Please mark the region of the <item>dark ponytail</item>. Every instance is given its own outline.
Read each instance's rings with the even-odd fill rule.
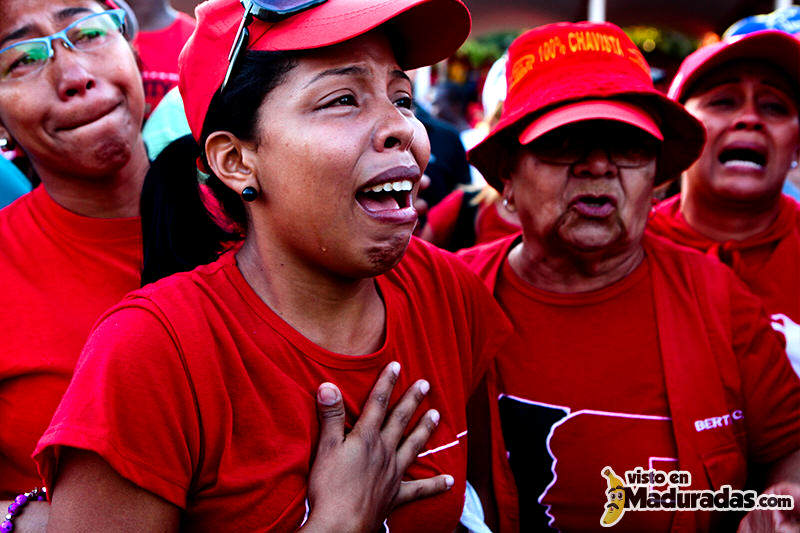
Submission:
[[[190,135],[175,140],[153,161],[145,179],[140,206],[142,219],[144,255],[142,286],[177,272],[186,271],[215,260],[219,253],[235,242],[243,239],[247,226],[247,215],[240,195],[226,186],[212,173],[204,181],[205,191],[201,191],[196,164],[199,156],[206,168],[210,168],[204,153]],[[278,85],[296,64],[292,55],[285,52],[247,52],[238,72],[227,86],[224,94],[215,93],[208,110],[201,135],[202,146],[211,134],[217,131],[227,131],[246,141],[255,139],[258,109],[266,96]],[[213,214],[208,211],[209,203]]]

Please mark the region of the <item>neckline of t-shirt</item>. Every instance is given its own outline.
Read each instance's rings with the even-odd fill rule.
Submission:
[[[503,263],[501,275],[503,280],[508,283],[516,290],[527,297],[544,304],[568,307],[595,304],[604,302],[632,289],[649,276],[649,268],[647,254],[642,261],[630,274],[610,285],[596,290],[577,293],[557,293],[537,288],[521,278],[511,266],[507,255]]]
[[[692,239],[692,243],[685,244],[676,240],[678,244],[687,245],[693,248],[699,247],[705,251],[714,247],[721,247],[734,251],[745,252],[749,249],[760,247],[783,239],[793,226],[791,219],[797,210],[792,204],[798,204],[795,200],[783,193],[780,198],[778,214],[774,221],[766,228],[757,234],[742,240],[733,239],[725,241],[717,241],[703,234],[689,224],[680,208],[681,195],[679,194],[665,200],[658,207],[663,216],[676,221],[678,230],[685,239]],[[671,240],[671,237],[665,237]]]
[[[237,292],[263,323],[289,342],[307,357],[327,367],[348,370],[371,368],[387,364],[387,346],[391,345],[397,319],[395,305],[391,304],[396,298],[391,285],[382,275],[375,278],[379,292],[383,297],[386,315],[385,328],[386,333],[382,346],[373,353],[361,355],[350,355],[337,353],[323,348],[307,338],[281,317],[262,300],[245,279],[238,266],[235,255],[236,250],[230,250],[220,258],[226,276]]]
[[[58,232],[79,240],[97,242],[116,242],[130,240],[141,241],[142,236],[141,221],[140,217],[102,218],[85,216],[73,212],[58,204],[47,192],[41,184],[30,193],[33,206],[44,223],[50,226]]]

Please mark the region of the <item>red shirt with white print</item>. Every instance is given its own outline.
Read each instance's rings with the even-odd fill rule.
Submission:
[[[442,418],[423,451],[405,474],[412,479],[451,473],[456,483],[448,492],[399,507],[387,520],[391,531],[452,532],[458,523],[464,501],[466,464],[466,402],[511,327],[483,284],[455,258],[414,238],[399,266],[375,279],[387,309],[385,344],[375,353],[361,356],[342,355],[325,350],[301,335],[266,305],[245,281],[231,251],[212,264],[166,278],[135,292],[103,317],[85,348],[74,379],[36,453],[46,483],[51,484],[60,445],[95,451],[125,478],[183,509],[183,526],[194,531],[293,531],[303,523],[307,510],[307,480],[319,437],[315,398],[317,388],[324,380],[338,384],[344,396],[348,427],[352,427],[378,375],[389,362],[397,360],[403,367],[389,403],[394,404],[412,383],[424,377],[432,388],[408,426],[409,432],[428,409],[437,408]]]

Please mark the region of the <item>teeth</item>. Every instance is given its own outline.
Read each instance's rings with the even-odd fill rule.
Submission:
[[[747,160],[737,160],[733,159],[735,160],[730,160],[725,162],[724,166],[743,166],[759,170],[763,168],[763,166],[755,162]]]
[[[390,192],[411,191],[413,188],[413,183],[409,180],[401,180],[399,181],[382,183],[374,186],[366,190],[377,193],[384,192]]]

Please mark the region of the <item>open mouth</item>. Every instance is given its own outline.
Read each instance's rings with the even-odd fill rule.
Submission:
[[[619,507],[616,503],[611,502],[606,505],[606,509],[611,509],[609,508],[617,509],[618,511]]]
[[[363,209],[370,213],[377,213],[408,208],[412,206],[412,194],[413,184],[411,180],[395,180],[369,186],[363,188],[356,193],[356,199]]]
[[[572,205],[580,214],[590,217],[605,217],[611,214],[616,209],[616,201],[612,197],[605,195],[581,195],[573,200]]]
[[[732,168],[734,167],[761,170],[765,167],[767,160],[765,151],[754,148],[735,147],[723,149],[719,155],[718,159],[720,163],[727,168]]]

